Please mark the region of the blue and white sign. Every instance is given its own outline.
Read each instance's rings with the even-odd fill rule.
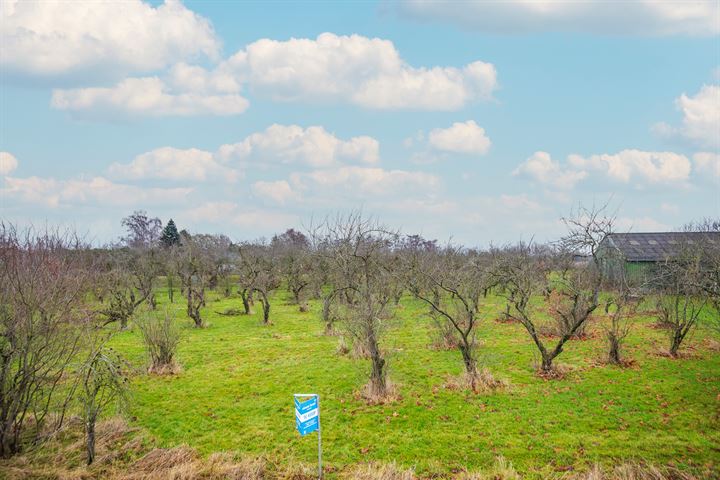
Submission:
[[[312,432],[317,431],[318,443],[318,478],[322,480],[323,476],[322,461],[322,451],[320,415],[320,404],[319,395],[315,394],[294,394],[296,427],[302,437]],[[299,398],[305,398],[306,400],[300,401]]]
[[[302,436],[317,430],[319,426],[319,410],[317,397],[314,396],[309,399],[301,402],[297,397],[294,399],[295,405],[296,427]]]

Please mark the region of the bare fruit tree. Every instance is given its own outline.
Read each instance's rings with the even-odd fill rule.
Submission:
[[[123,269],[115,268],[105,273],[99,281],[106,285],[106,291],[105,296],[106,300],[98,311],[103,317],[105,326],[111,323],[117,323],[122,330],[126,329],[131,318],[139,305],[143,302],[143,298],[138,296],[130,275]]]
[[[205,304],[205,294],[210,285],[212,279],[216,272],[216,264],[212,253],[217,243],[210,235],[195,235],[191,237],[187,234],[182,240],[181,246],[177,249],[176,262],[176,268],[187,300],[187,315],[194,321],[195,327],[202,328],[204,324],[200,310]]]
[[[279,263],[279,269],[285,281],[288,291],[292,294],[293,300],[299,307],[302,312],[308,309],[306,300],[313,286],[315,275],[313,257],[310,251],[310,242],[303,233],[289,228],[285,233],[273,237],[270,245]]]
[[[270,323],[270,315],[271,311],[270,294],[280,286],[280,281],[274,249],[260,242],[248,243],[240,245],[239,250],[241,269],[241,296],[247,313],[250,305],[250,295],[257,293],[260,297],[263,309],[263,323],[266,325]]]
[[[22,449],[21,439],[37,440],[42,431],[51,431],[60,426],[74,389],[72,383],[63,383],[70,367],[86,338],[90,319],[85,300],[90,288],[92,267],[85,265],[80,251],[85,248],[72,235],[57,232],[28,230],[20,233],[12,226],[0,224],[0,456],[7,457]],[[56,413],[52,421],[47,414],[51,412]]]
[[[610,316],[610,323],[604,326],[604,330],[608,345],[608,363],[616,365],[621,365],[625,364],[624,344],[626,339],[630,332],[632,327],[634,315],[641,301],[632,291],[626,288],[613,293],[606,303],[605,311]]]
[[[557,326],[557,335],[562,338],[566,336],[573,337],[583,333],[589,317],[599,307],[599,297],[603,282],[602,258],[600,252],[602,241],[614,232],[615,216],[608,212],[608,204],[589,207],[581,206],[569,216],[562,219],[568,231],[557,243],[560,252],[557,256],[556,277],[550,284],[549,293],[555,292],[559,299],[554,306],[554,315]],[[586,263],[576,264],[574,259],[577,254],[589,259]]]
[[[159,218],[153,217],[149,217],[146,212],[141,209],[122,219],[122,226],[126,228],[127,235],[120,240],[129,248],[140,249],[145,249],[157,246],[162,233],[162,223]]]
[[[457,346],[462,356],[467,382],[473,390],[477,389],[481,380],[478,367],[476,332],[481,319],[479,315],[479,300],[485,287],[485,279],[479,274],[480,270],[474,265],[469,255],[457,247],[449,246],[438,252],[415,251],[411,257],[407,275],[408,287],[413,295],[427,304],[440,320],[440,328],[452,329],[458,339]]]
[[[245,316],[252,313],[251,308],[253,301],[252,296],[257,277],[260,271],[252,251],[254,246],[245,242],[238,247],[238,254],[235,260],[235,264],[238,280],[238,292],[242,299]]]
[[[670,344],[667,352],[673,357],[678,357],[680,347],[691,331],[695,328],[709,299],[704,291],[704,274],[702,249],[693,244],[681,247],[678,254],[668,259],[658,268],[655,283],[657,290],[658,321],[668,329]]]
[[[95,426],[99,416],[114,406],[119,409],[123,407],[128,395],[128,381],[125,373],[126,363],[114,350],[105,346],[105,341],[101,341],[90,349],[88,357],[82,366],[79,394],[86,435],[86,461],[88,465],[93,464],[95,457]]]
[[[394,274],[395,260],[392,248],[398,237],[397,233],[390,231],[373,220],[365,218],[358,211],[328,220],[313,233],[315,244],[323,244],[327,246],[326,255],[339,283],[334,287],[346,294],[342,307],[342,315],[344,326],[355,342],[359,342],[366,349],[371,362],[370,378],[365,392],[368,399],[381,399],[386,397],[389,392],[387,378],[387,368],[386,359],[381,348],[381,341],[387,322],[392,316],[392,300],[395,292],[393,287],[396,283]]]
[[[689,232],[700,232],[697,247],[701,256],[701,280],[703,295],[707,298],[710,312],[707,316],[708,326],[720,336],[720,219],[706,218],[699,221],[690,223],[684,226],[683,230]]]

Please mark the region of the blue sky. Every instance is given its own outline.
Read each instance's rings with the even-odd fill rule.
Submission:
[[[331,212],[360,208],[393,226],[443,240],[451,238],[474,246],[534,237],[543,241],[561,234],[560,217],[579,204],[612,202],[621,230],[642,231],[673,229],[692,219],[720,214],[720,6],[714,1],[676,2],[629,1],[621,7],[605,2],[418,2],[412,1],[336,3],[324,2],[135,2],[4,2],[1,21],[0,217],[22,225],[51,223],[73,226],[101,243],[118,238],[121,218],[138,208],[192,231],[223,232],[235,239],[247,239],[302,225]]]

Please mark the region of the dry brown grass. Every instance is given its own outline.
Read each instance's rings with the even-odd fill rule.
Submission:
[[[394,463],[387,463],[369,462],[356,465],[340,477],[349,480],[415,480],[416,478],[413,469],[405,469],[398,466]]]
[[[720,341],[713,339],[708,339],[703,343],[705,344],[707,349],[712,352],[720,352]]]
[[[398,386],[389,379],[386,379],[385,383],[386,385],[385,392],[381,393],[377,392],[375,387],[371,381],[366,384],[360,391],[355,394],[356,398],[362,398],[370,405],[380,405],[393,403],[401,399]]]
[[[336,354],[341,355],[346,355],[350,352],[350,348],[347,343],[344,336],[339,336],[338,343],[336,349]]]
[[[476,393],[492,392],[505,389],[509,387],[509,382],[504,379],[497,379],[487,368],[483,368],[472,377],[466,373],[459,376],[455,376],[449,377],[445,384],[445,388],[452,390],[472,390]]]
[[[148,368],[148,373],[159,376],[170,376],[180,374],[182,371],[182,367],[175,361],[173,361],[169,364],[159,365],[150,365]]]
[[[535,367],[536,372],[539,377],[548,380],[556,380],[565,378],[569,374],[575,369],[571,366],[566,364],[555,362],[552,365],[552,369],[549,371],[543,371],[541,368],[540,362],[536,362]]]
[[[116,477],[119,480],[193,480],[197,479],[210,480],[228,479],[233,480],[252,480],[265,478],[265,462],[260,459],[238,459],[227,453],[214,453],[206,459],[201,458],[194,449],[186,446],[181,446],[169,449],[154,449],[138,461],[129,467],[127,472]]]
[[[352,340],[352,345],[350,353],[351,358],[356,359],[370,359],[370,352],[365,342],[362,342],[356,338]]]
[[[511,463],[507,461],[504,457],[501,456],[496,458],[494,465],[489,470],[477,471],[465,471],[461,472],[454,477],[455,480],[521,480],[521,477],[513,467]]]
[[[613,467],[603,467],[596,465],[587,472],[565,476],[563,479],[570,480],[700,480],[698,477],[685,473],[673,468],[664,468],[636,463],[627,463]],[[716,476],[708,476],[707,479],[720,478]]]
[[[214,453],[204,459],[191,447],[157,448],[139,430],[129,427],[124,420],[117,418],[99,422],[97,430],[97,460],[91,467],[84,464],[84,439],[82,423],[77,419],[71,419],[64,428],[39,448],[0,462],[0,478],[11,480],[53,479],[62,480],[219,480],[311,480],[317,478],[316,465],[297,463],[276,465],[263,458],[240,457],[229,453]],[[542,478],[550,480],[719,480],[720,473],[708,470],[695,476],[672,467],[662,467],[637,463],[627,463],[616,466],[594,466],[588,471],[580,473],[551,473]],[[346,480],[414,480],[418,478],[413,469],[393,463],[366,462],[339,468],[325,467],[329,476]],[[458,480],[521,480],[525,478],[504,458],[499,456],[491,467],[480,470],[465,470],[447,478]]]

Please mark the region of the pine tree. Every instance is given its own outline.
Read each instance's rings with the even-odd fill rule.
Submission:
[[[168,248],[175,245],[179,245],[180,241],[180,235],[173,220],[171,218],[167,224],[164,228],[161,235],[160,240],[163,246],[168,247]]]

